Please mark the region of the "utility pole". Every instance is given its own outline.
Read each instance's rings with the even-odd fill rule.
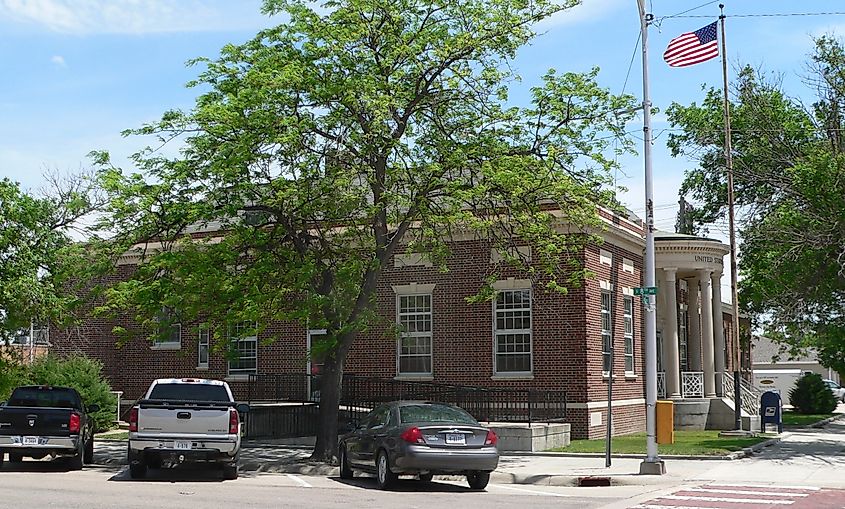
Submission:
[[[647,289],[655,287],[654,208],[651,151],[652,140],[651,125],[651,106],[648,76],[648,26],[653,19],[653,15],[645,11],[644,0],[637,0],[641,29],[643,80],[643,118],[645,201],[646,216],[645,221],[645,237],[646,241],[644,263],[644,284]],[[656,319],[656,295],[648,294],[643,296],[644,305],[646,360],[646,409],[647,455],[640,465],[640,474],[666,474],[665,463],[659,459],[656,436],[657,366]]]

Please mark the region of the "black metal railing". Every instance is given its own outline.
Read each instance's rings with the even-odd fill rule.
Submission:
[[[341,411],[345,417],[360,418],[380,403],[398,400],[419,400],[436,401],[454,404],[463,408],[478,420],[488,422],[553,422],[565,420],[567,407],[566,392],[562,390],[543,390],[468,386],[419,381],[408,381],[349,374],[343,376],[342,393],[340,399]],[[321,376],[302,373],[249,375],[247,394],[250,404],[262,402],[306,402],[319,403],[321,391]]]

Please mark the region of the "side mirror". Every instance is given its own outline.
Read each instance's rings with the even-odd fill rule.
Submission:
[[[93,404],[87,407],[88,414],[89,413],[95,413],[99,411],[100,410],[100,406],[96,404]]]
[[[240,414],[244,414],[248,413],[250,410],[249,404],[241,403],[236,405],[236,409]]]

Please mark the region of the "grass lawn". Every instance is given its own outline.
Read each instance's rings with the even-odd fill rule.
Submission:
[[[783,424],[787,426],[803,426],[812,424],[831,417],[838,414],[829,413],[823,414],[801,414],[791,411],[784,411],[782,415]]]
[[[767,437],[755,437],[743,438],[727,437],[723,438],[718,436],[719,430],[709,430],[705,431],[674,431],[675,444],[658,444],[660,454],[695,455],[711,455],[716,456],[723,455],[740,450],[768,439]],[[635,434],[613,437],[612,442],[612,452],[616,454],[646,454],[646,437],[644,433]],[[605,449],[605,439],[596,439],[594,440],[572,440],[570,446],[553,449],[551,451],[564,452],[589,453],[603,453]]]
[[[95,437],[98,440],[128,440],[128,435],[129,435],[128,431],[118,431],[114,432],[109,432],[100,434],[96,434]]]

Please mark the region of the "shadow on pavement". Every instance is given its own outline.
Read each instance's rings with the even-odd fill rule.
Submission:
[[[436,480],[427,483],[414,479],[410,479],[400,478],[388,492],[400,492],[461,493],[478,493],[485,490],[473,490],[466,486],[462,486],[448,483],[440,482]],[[381,491],[378,487],[374,477],[367,477],[361,476],[350,480],[342,479],[338,477],[328,477],[329,480],[342,484],[368,490]]]
[[[124,468],[120,471],[108,479],[108,481],[129,482],[141,483],[142,482],[167,482],[171,483],[180,482],[223,482],[222,473],[220,469],[213,466],[199,465],[184,465],[167,469],[148,469],[146,476],[141,479],[131,479],[128,468]]]

